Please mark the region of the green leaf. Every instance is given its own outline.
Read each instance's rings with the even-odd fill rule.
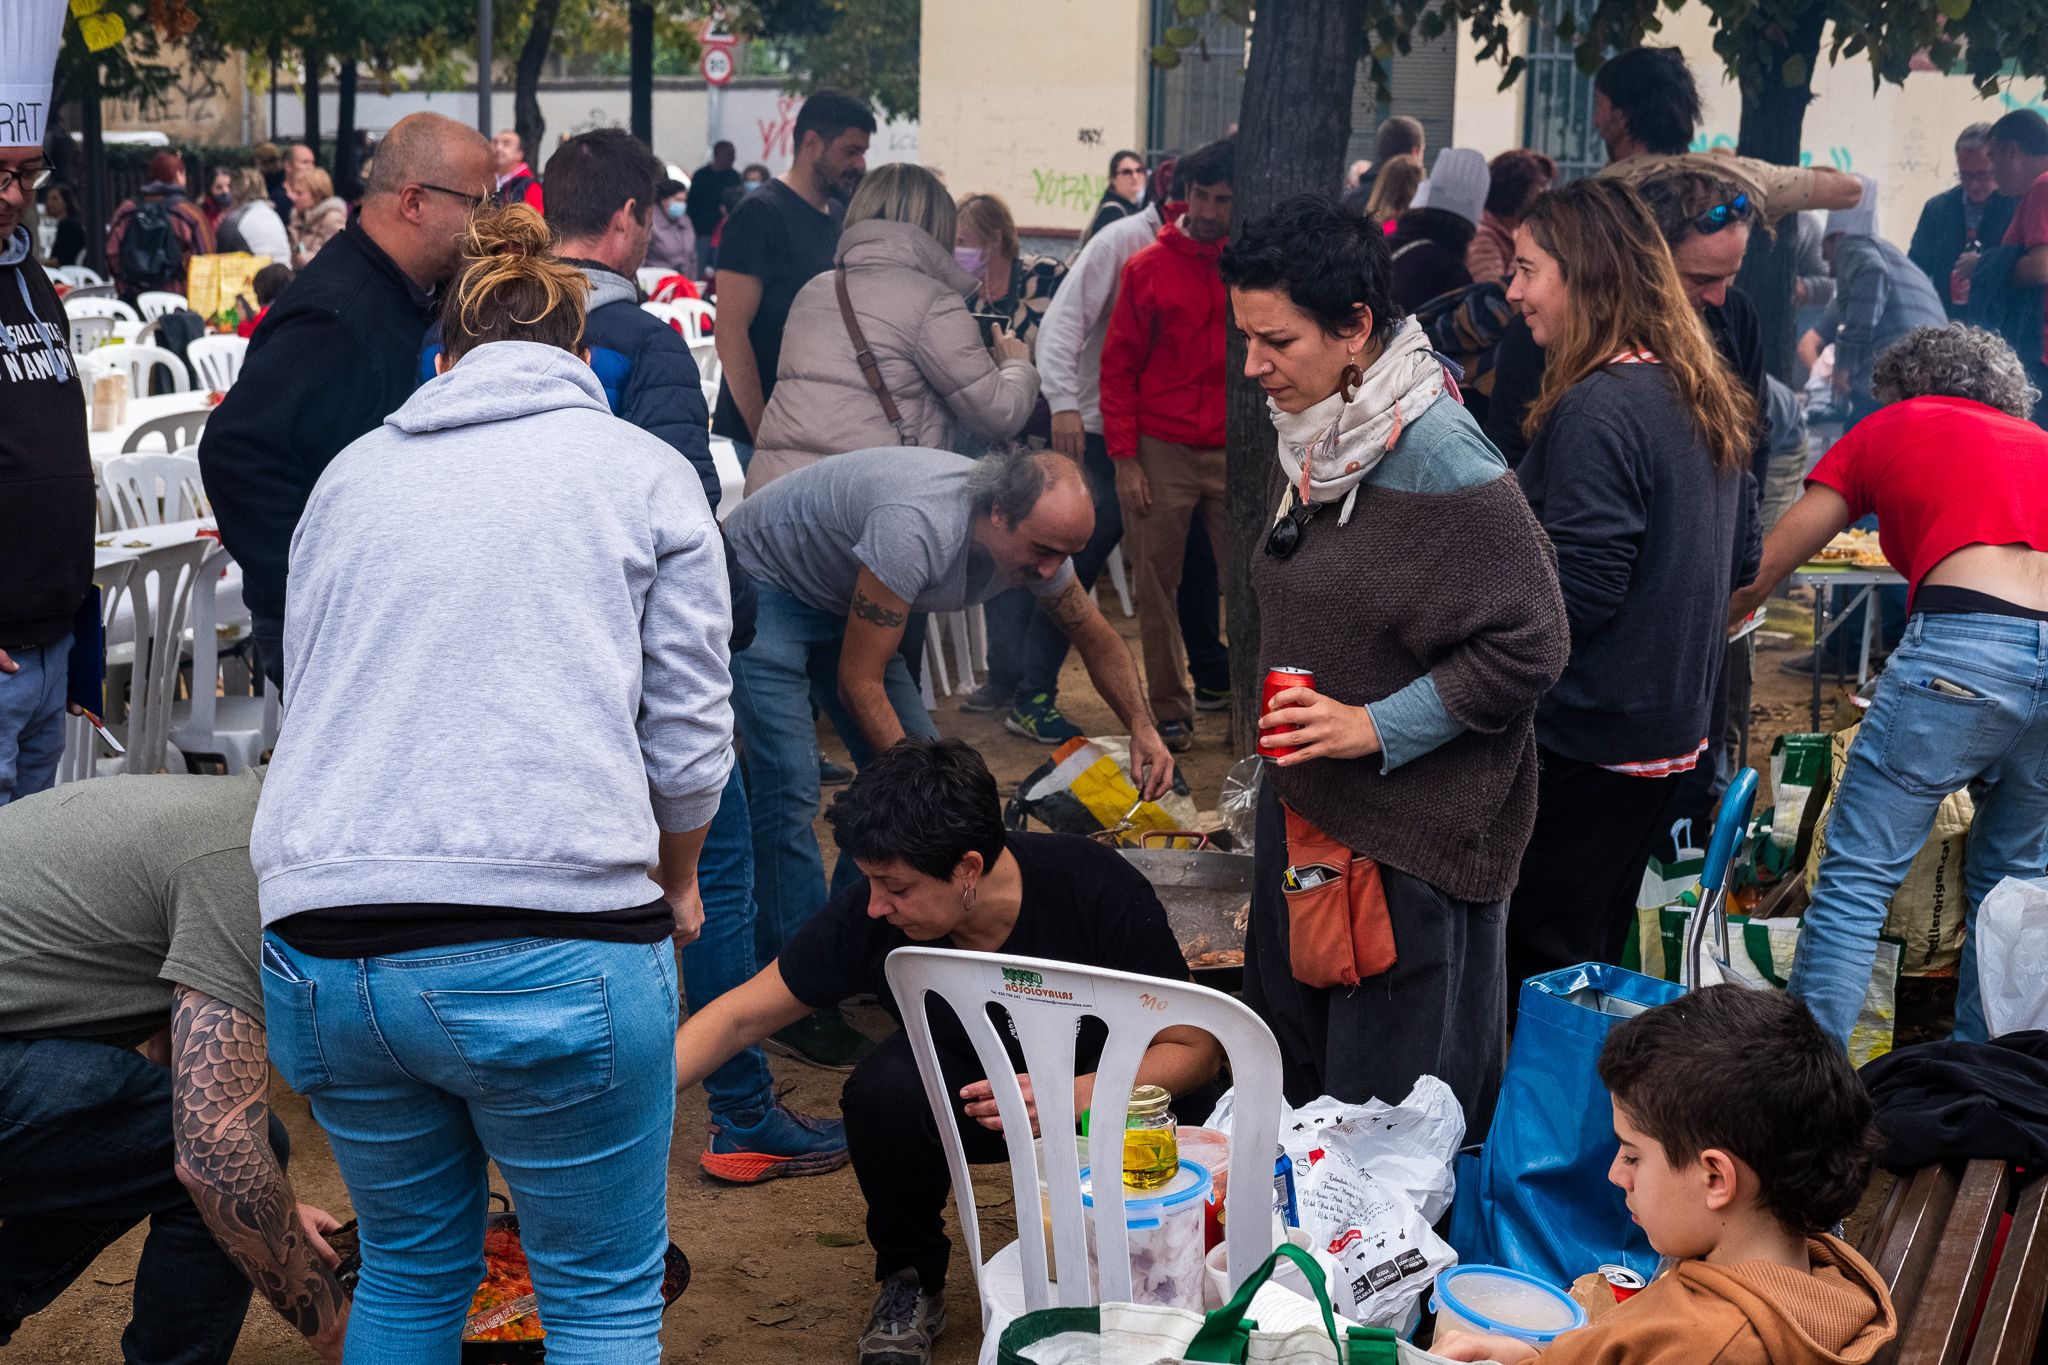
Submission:
[[[1971,7],[1971,0],[1936,0],[1937,7],[1941,14],[1953,22],[1960,22],[1969,14]]]
[[[1175,11],[1179,17],[1187,19],[1200,19],[1210,12],[1210,0],[1176,0]]]
[[[1793,54],[1786,59],[1780,69],[1781,83],[1788,88],[1800,88],[1806,86],[1810,79],[1810,70],[1806,59],[1803,55]]]
[[[1151,64],[1162,69],[1174,69],[1181,65],[1182,58],[1179,49],[1163,43],[1153,47],[1148,55]]]
[[[839,1248],[861,1245],[865,1239],[858,1233],[839,1231],[828,1231],[817,1234],[816,1241],[820,1246]]]
[[[1178,24],[1166,28],[1162,35],[1163,40],[1177,49],[1184,49],[1194,45],[1200,38],[1199,30],[1191,26]]]
[[[1221,0],[1218,11],[1231,23],[1246,26],[1252,23],[1252,12],[1249,0]]]

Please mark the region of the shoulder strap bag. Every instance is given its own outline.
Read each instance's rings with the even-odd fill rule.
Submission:
[[[907,429],[900,409],[884,382],[877,362],[860,327],[849,295],[846,268],[842,265],[835,268],[835,287],[840,312],[855,354],[855,359],[868,386],[876,395],[886,417],[895,429],[901,443],[912,446],[920,444]]]

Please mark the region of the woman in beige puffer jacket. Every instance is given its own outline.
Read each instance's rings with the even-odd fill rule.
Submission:
[[[862,332],[901,417],[900,428],[889,420],[878,396],[864,378],[837,300],[836,271],[817,275],[798,292],[788,316],[773,395],[764,413],[746,480],[747,494],[831,454],[908,444],[950,450],[960,426],[993,440],[1007,440],[1023,430],[1038,396],[1039,379],[1023,344],[999,335],[995,349],[986,346],[964,300],[976,283],[953,258],[955,205],[935,176],[918,166],[899,162],[869,172],[854,195],[836,254]]]

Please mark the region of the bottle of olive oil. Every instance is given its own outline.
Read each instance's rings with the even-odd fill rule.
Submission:
[[[1132,1090],[1124,1138],[1124,1183],[1127,1188],[1137,1190],[1157,1189],[1169,1183],[1178,1173],[1177,1121],[1170,1110],[1171,1096],[1164,1088],[1152,1085],[1141,1085]]]

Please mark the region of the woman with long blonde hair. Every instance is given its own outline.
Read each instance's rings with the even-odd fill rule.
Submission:
[[[483,1264],[488,1161],[513,1195],[551,1361],[651,1365],[659,1358],[678,984],[672,936],[687,942],[702,924],[696,857],[732,766],[728,591],[720,537],[696,475],[667,443],[612,415],[584,343],[587,276],[553,256],[541,216],[520,204],[471,219],[443,310],[440,373],[321,473],[291,547],[284,689],[290,703],[249,843],[261,879],[262,967],[270,1056],[326,1131],[359,1221],[363,1259],[343,1355],[346,1363],[454,1361]],[[456,679],[480,701],[454,726],[431,700]],[[540,666],[513,642],[544,639],[575,667]]]
[[[1614,180],[1590,177],[1538,198],[1519,224],[1509,293],[1547,357],[1543,387],[1525,422],[1532,444],[1517,474],[1553,545],[1571,630],[1571,661],[1535,714],[1541,762],[1537,818],[1509,915],[1510,980],[1593,960],[1618,961],[1646,860],[1662,830],[1676,775],[1693,769],[1706,747],[1725,648],[1727,600],[1755,573],[1760,549],[1749,463],[1759,420],[1755,399],[1716,351],[1647,206],[1633,188]]]

